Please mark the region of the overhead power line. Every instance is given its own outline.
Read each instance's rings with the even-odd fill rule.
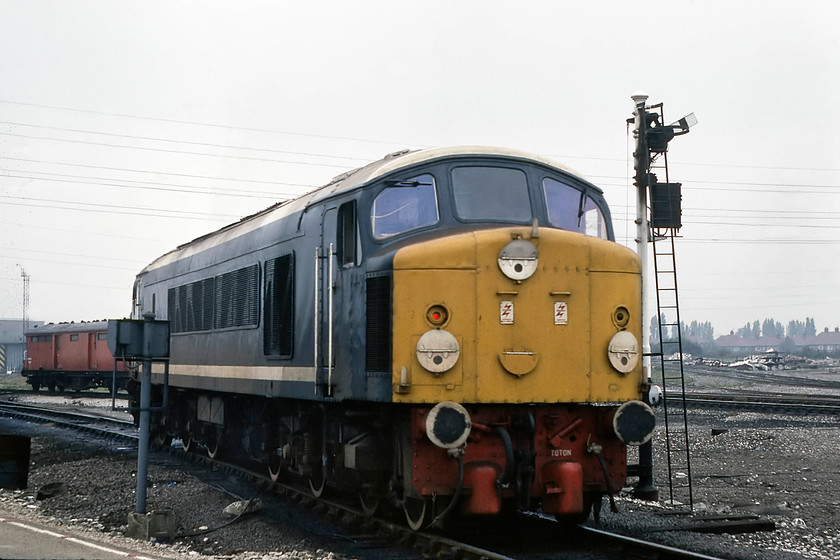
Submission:
[[[135,265],[141,264],[141,262],[135,259],[125,259],[110,253],[106,254],[99,253],[94,255],[51,251],[40,249],[16,249],[12,247],[4,247],[0,252],[0,256],[5,256],[9,258],[21,259],[21,255],[12,253],[23,253],[27,260],[31,254],[35,254],[51,256],[57,256],[69,258],[80,258],[88,261],[95,260],[103,260],[110,263],[119,262]],[[77,263],[74,259],[73,264]]]
[[[0,121],[0,124],[4,124],[14,126],[88,134],[137,140],[182,144],[206,147],[275,153],[300,156],[319,157],[348,160],[360,162],[367,162],[364,158],[304,152],[300,152],[267,148],[260,148],[254,147],[191,141],[185,140],[176,140],[164,138],[122,134],[89,130],[48,126],[8,121]]]
[[[157,245],[171,241],[171,239],[167,239],[148,237],[142,237],[134,235],[126,235],[113,231],[104,232],[100,230],[98,231],[88,231],[77,228],[72,229],[51,227],[36,224],[29,221],[22,223],[14,223],[7,219],[3,224],[8,230],[10,227],[31,230],[29,229],[73,234],[76,239],[79,235],[91,236],[95,238],[120,239],[143,242]],[[142,233],[146,230],[130,230],[138,233]]]
[[[111,116],[157,122],[231,130],[237,130],[264,133],[327,139],[390,145],[417,145],[410,143],[406,143],[350,137],[325,135],[292,131],[285,131],[252,127],[245,127],[174,119],[108,112],[41,104],[30,103],[6,100],[0,100],[0,103],[82,113]]]
[[[50,285],[67,286],[78,287],[93,290],[103,290],[101,289],[125,292],[127,291],[126,286],[114,286],[96,285],[85,283],[58,282],[51,280],[37,279],[35,282],[36,285]],[[20,280],[17,278],[12,278],[0,277],[0,281],[13,281]],[[130,288],[128,290],[130,293]]]
[[[133,146],[83,140],[66,139],[37,136],[5,132],[0,132],[0,135],[46,141],[89,145],[120,149],[129,149],[156,152],[198,156],[203,157],[213,157],[230,159],[301,165],[324,167],[346,170],[352,169],[352,167],[321,163],[301,161],[278,160],[276,159],[245,156],[238,156],[223,154],[214,154],[184,150],[180,150],[148,147],[146,146]]]
[[[709,243],[720,244],[759,245],[840,245],[840,239],[747,239],[742,237],[737,239],[723,238],[691,238],[681,239],[677,242],[687,244],[705,244]]]
[[[767,214],[771,216],[762,216],[772,219],[777,219],[791,217],[797,217],[811,219],[817,216],[825,215],[832,216],[836,219],[840,219],[840,211],[836,210],[765,210],[746,208],[706,208],[684,207],[684,212],[692,212],[733,213],[745,215],[756,214]]]
[[[280,182],[241,178],[221,177],[159,171],[105,166],[91,165],[44,160],[35,159],[17,158],[4,156],[0,156],[0,159],[30,163],[34,163],[95,169],[145,174],[162,175],[168,175],[178,177],[215,180],[242,183],[255,183],[269,185],[314,188],[311,184]]]
[[[294,136],[377,144],[393,146],[409,146],[419,148],[425,148],[431,146],[411,142],[308,133],[304,132],[253,127],[248,127],[196,121],[192,121],[104,111],[16,101],[0,99],[0,103],[70,112],[134,119],[146,121],[229,130],[235,130],[280,135]],[[674,164],[733,169],[752,169],[831,172],[840,172],[840,168],[825,168],[759,165],[680,161],[673,161]],[[546,156],[558,161],[573,159],[604,161],[610,161],[627,165],[628,158],[612,158],[595,156],[546,154]],[[344,156],[329,156],[323,156],[339,158]]]
[[[30,263],[33,262],[38,262],[67,267],[77,267],[128,271],[126,272],[137,271],[144,265],[139,265],[136,267],[116,266],[91,262],[90,260],[82,260],[78,259],[70,261],[63,261],[51,259],[35,258],[28,256],[23,261]]]
[[[98,177],[73,175],[44,172],[29,172],[34,175],[16,175],[14,170],[0,168],[6,174],[0,174],[0,177],[79,184],[86,184],[94,186],[105,186],[119,188],[126,188],[195,194],[251,198],[276,200],[289,198],[298,195],[293,193],[242,191],[166,183],[159,183],[148,181],[140,181],[125,179],[121,179],[116,182],[105,182],[114,180]],[[33,174],[55,176],[53,177],[38,177]],[[98,181],[93,184],[89,181]]]
[[[758,165],[748,164],[737,164],[683,161],[671,159],[671,163],[680,166],[694,166],[729,169],[752,169],[774,171],[793,171],[826,172],[833,173],[840,172],[840,168],[826,168]],[[546,156],[556,161],[562,162],[568,159],[595,160],[620,163],[628,167],[630,166],[628,159],[589,156],[546,154]],[[591,175],[587,174],[587,178],[597,177],[597,175]]]
[[[175,210],[148,208],[130,208],[122,206],[62,200],[19,197],[0,195],[0,204],[5,205],[90,212],[173,218],[204,220],[208,219],[221,220],[237,220],[239,216],[195,212],[179,209]],[[76,205],[78,208],[71,208],[63,205]],[[14,202],[14,200],[23,200],[29,202]],[[37,202],[45,204],[32,204]]]
[[[724,221],[717,220],[713,221],[691,220],[692,225],[703,225],[726,226],[749,227],[771,228],[774,229],[784,228],[807,229],[840,229],[840,224],[836,225],[824,225],[804,223],[794,224],[783,224],[775,223],[771,224]]]
[[[825,185],[817,184],[775,183],[751,182],[719,181],[698,179],[682,181],[683,189],[689,190],[761,193],[794,193],[801,194],[810,192],[801,189],[817,189],[836,190],[840,193],[840,185],[836,184]],[[606,179],[623,181],[619,183],[598,182],[601,187],[610,186],[623,188],[628,186],[623,177],[611,176],[595,176],[589,175],[589,179],[599,177]],[[743,187],[755,187],[757,188],[729,188],[704,186],[704,185],[733,185]],[[756,187],[774,187],[770,189],[762,189]],[[793,189],[791,190],[779,190],[781,189]]]

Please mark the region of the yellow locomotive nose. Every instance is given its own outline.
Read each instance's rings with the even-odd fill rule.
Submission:
[[[394,259],[393,296],[394,335],[392,376],[395,402],[435,403],[454,400],[463,403],[491,403],[622,402],[639,398],[641,375],[638,321],[629,320],[640,315],[640,271],[637,257],[628,249],[598,238],[550,228],[508,227],[464,233],[418,243],[400,249]]]
[[[638,341],[634,335],[627,331],[620,331],[611,338],[608,348],[608,354],[611,365],[619,372],[625,374],[630,372],[637,366],[640,354],[640,350]]]
[[[451,369],[457,362],[460,355],[460,349],[457,339],[448,331],[441,329],[434,329],[426,332],[421,336],[416,346],[416,354],[417,360],[423,368],[432,373],[443,373]]]
[[[536,271],[538,266],[538,248],[530,241],[522,239],[515,239],[503,247],[498,258],[498,265],[503,274],[512,280],[519,282],[531,277]]]

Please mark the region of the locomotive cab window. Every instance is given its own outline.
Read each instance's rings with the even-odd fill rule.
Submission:
[[[525,223],[531,219],[532,213],[526,176],[523,171],[516,169],[482,166],[473,166],[469,167],[457,167],[452,170],[452,186],[457,217],[463,220],[473,221],[494,220],[520,222]]]
[[[356,204],[354,200],[343,204],[339,208],[338,212],[337,243],[339,255],[338,255],[341,266],[345,268],[359,265],[361,261],[360,257],[361,253],[360,239],[356,217]]]
[[[566,230],[579,232],[590,236],[608,239],[608,234],[606,221],[603,213],[594,200],[582,190],[552,178],[544,178],[543,183],[543,188],[549,223],[553,226]]]
[[[407,180],[386,182],[386,187],[374,199],[371,209],[371,221],[374,238],[380,240],[437,223],[439,218],[435,181],[431,175],[425,174]]]

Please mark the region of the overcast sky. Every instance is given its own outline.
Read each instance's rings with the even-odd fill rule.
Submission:
[[[350,2],[159,2],[0,0],[0,318],[19,318],[22,312],[22,268],[31,277],[29,319],[51,322],[119,318],[129,314],[133,277],[150,261],[178,245],[276,202],[327,183],[333,176],[400,149],[467,144],[499,145],[531,151],[566,163],[603,188],[612,207],[618,241],[632,246],[634,200],[627,119],[632,116],[631,94],[643,89],[652,103],[663,102],[668,122],[694,111],[700,124],[670,144],[671,181],[683,182],[683,226],[677,250],[682,320],[712,321],[718,335],[769,316],[783,323],[812,316],[818,329],[840,327],[840,50],[838,4],[821,1],[505,2],[498,1]]]

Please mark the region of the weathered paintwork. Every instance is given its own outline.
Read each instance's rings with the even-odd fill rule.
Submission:
[[[627,374],[618,373],[609,363],[607,349],[611,337],[619,330],[611,318],[616,308],[624,306],[632,316],[640,317],[640,271],[638,258],[625,248],[610,242],[574,233],[540,227],[537,237],[531,237],[531,229],[510,227],[466,233],[420,243],[401,249],[394,258],[394,364],[392,373],[396,402],[434,403],[446,400],[468,403],[620,402],[638,398],[642,376],[640,364]],[[447,329],[460,343],[460,359],[450,371],[437,374],[425,370],[417,360],[415,348],[420,336],[433,327],[426,321],[425,310],[434,305],[443,305],[451,311]],[[539,265],[535,274],[524,281],[514,281],[501,274],[496,258],[505,244],[516,238],[530,239],[539,250]],[[500,319],[501,302],[512,302],[514,322],[503,324]],[[558,301],[566,305],[567,315],[565,324],[555,324],[555,305]],[[640,321],[629,321],[631,332],[640,339]],[[410,388],[400,387],[403,368],[407,368]]]

